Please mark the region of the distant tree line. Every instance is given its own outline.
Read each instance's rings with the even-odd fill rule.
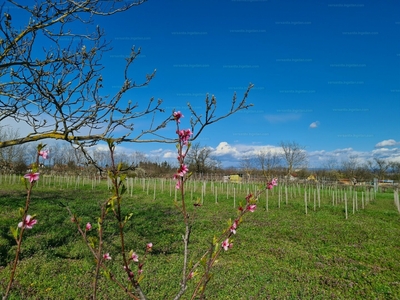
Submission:
[[[389,180],[400,181],[400,163],[375,157],[363,163],[357,156],[349,156],[346,160],[338,161],[334,159],[328,160],[321,168],[312,170],[307,167],[308,158],[304,147],[295,142],[280,142],[281,151],[278,152],[276,148],[266,148],[253,155],[243,155],[238,167],[223,168],[221,162],[213,154],[212,148],[198,143],[194,143],[187,155],[187,163],[190,171],[198,178],[207,174],[213,174],[213,178],[221,178],[225,175],[236,174],[241,174],[244,181],[255,178],[268,180],[276,176],[283,178],[307,179],[310,175],[314,175],[317,179],[324,179],[333,181],[343,179],[354,179],[358,182],[372,181],[374,177],[380,180]],[[88,163],[85,156],[80,150],[73,147],[68,143],[56,143],[48,147],[50,153],[49,158],[42,167],[47,172],[53,174],[97,174],[104,175],[107,168],[111,163],[108,151],[97,148],[90,153],[96,165]],[[169,162],[159,159],[151,159],[144,153],[137,150],[131,153],[117,152],[115,156],[116,162],[121,162],[126,173],[132,177],[169,177],[177,167]],[[0,148],[0,173],[24,175],[36,154],[36,145],[31,143],[26,145],[17,145],[5,148]],[[3,127],[0,131],[0,140],[6,140],[12,138],[16,138],[20,135],[17,130]]]

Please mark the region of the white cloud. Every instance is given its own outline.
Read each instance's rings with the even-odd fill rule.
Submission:
[[[393,139],[387,139],[389,140],[384,140],[380,142],[375,145],[376,148],[383,147],[392,146],[400,144],[400,142],[397,142]]]
[[[166,159],[175,158],[177,157],[177,152],[172,151],[168,151],[168,150],[164,152],[163,157],[164,158]]]
[[[270,151],[273,153],[279,153],[282,148],[268,145],[261,145],[263,146],[255,145],[244,145],[240,144],[232,145],[226,142],[220,142],[218,146],[212,151],[212,155],[220,157],[221,156],[229,156],[235,159],[240,159],[244,156],[254,156],[260,153],[260,151]]]
[[[353,152],[353,149],[351,148],[345,148],[341,149],[337,149],[333,151],[334,154],[349,153]]]
[[[372,151],[372,155],[373,157],[377,157],[382,159],[386,159],[390,161],[400,161],[400,149],[398,148],[380,148]]]
[[[164,150],[161,148],[158,149],[149,151],[153,154],[159,154],[163,152]]]
[[[336,161],[336,164],[339,168],[343,162],[348,160],[352,156],[357,157],[359,163],[363,164],[376,157],[390,161],[395,161],[400,162],[400,147],[382,147],[365,151],[358,151],[352,147],[347,148],[341,148],[333,150],[323,150],[307,151],[309,164],[308,168],[323,167],[332,160]],[[223,167],[231,167],[229,166],[239,167],[241,160],[245,157],[256,157],[262,151],[269,151],[275,154],[281,154],[282,150],[280,146],[268,145],[262,145],[230,143],[222,141],[215,147],[209,147],[212,151],[211,153],[212,157],[222,162]],[[160,159],[168,161],[169,163],[176,164],[177,151],[172,147],[162,148],[155,147],[154,149],[135,149],[145,154],[148,159],[160,161]],[[107,151],[106,145],[97,145],[95,149],[102,151]],[[128,148],[119,147],[117,152],[131,153]]]
[[[316,122],[312,122],[309,126],[311,128],[317,128],[319,126],[320,122],[318,121],[314,121]]]
[[[223,166],[227,167],[230,166],[238,166],[241,160],[246,156],[251,157],[255,157],[262,151],[269,151],[272,153],[276,153],[280,154],[282,150],[281,147],[274,146],[268,145],[259,145],[249,144],[251,145],[237,144],[231,145],[226,142],[220,142],[215,148],[211,148],[212,150],[211,155],[222,162]]]
[[[110,151],[108,146],[99,144],[97,145],[96,145],[92,148],[90,148],[96,151],[103,152],[108,152]]]
[[[220,142],[213,152],[213,155],[218,156],[226,155],[239,156],[239,153],[235,147],[233,147],[226,142]]]

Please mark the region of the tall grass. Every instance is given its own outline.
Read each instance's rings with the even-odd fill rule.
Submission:
[[[289,187],[287,203],[284,187],[268,194],[268,212],[266,205],[266,195],[261,196],[256,212],[248,215],[234,239],[232,248],[221,256],[214,269],[207,293],[210,299],[400,299],[400,215],[395,206],[392,192],[371,194],[363,210],[361,206],[361,189],[357,195],[358,206],[353,212],[352,201],[355,194],[349,190],[345,190],[348,201],[348,219],[345,219],[344,192],[337,191],[337,200],[332,202],[332,190],[320,189],[320,201],[314,205],[314,187]],[[64,206],[68,207],[82,218],[81,223],[91,222],[95,223],[100,213],[99,204],[111,194],[105,181],[101,182],[74,178],[66,179],[40,180],[33,193],[31,211],[37,215],[38,224],[26,234],[13,290],[9,299],[89,299],[95,265]],[[153,242],[153,252],[148,258],[144,271],[145,277],[141,284],[149,299],[171,299],[179,289],[181,270],[182,236],[184,229],[180,214],[174,207],[174,190],[169,180],[157,180],[155,194],[153,181],[131,180],[124,202],[125,214],[134,213],[127,228],[126,245],[141,255],[147,242]],[[228,218],[235,218],[236,208],[247,193],[254,191],[257,185],[239,185],[216,183],[192,182],[187,185],[186,194],[189,204],[199,203],[203,194],[202,206],[190,205],[189,212],[196,220],[192,227],[189,259],[196,261],[203,250],[208,247],[213,237],[226,228]],[[9,231],[18,221],[18,210],[25,202],[25,190],[18,180],[3,177],[0,181],[0,282],[2,291],[7,280],[16,245]],[[118,240],[114,223],[110,220],[105,229],[105,248],[113,257],[112,269],[123,279],[124,275],[118,262]],[[99,282],[99,299],[125,299],[125,295],[106,278],[101,278]],[[311,195],[307,201],[309,211],[305,215],[304,192]]]

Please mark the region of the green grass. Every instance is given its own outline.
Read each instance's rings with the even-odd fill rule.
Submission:
[[[312,199],[306,216],[303,195],[289,200],[287,205],[283,199],[279,209],[276,191],[274,195],[269,194],[269,211],[265,210],[265,195],[261,196],[257,211],[246,215],[234,238],[234,247],[221,255],[212,272],[213,276],[206,291],[209,299],[400,299],[400,216],[393,203],[393,192],[378,193],[376,200],[369,202],[363,211],[359,194],[358,210],[353,214],[350,199],[346,221],[343,202],[333,207],[331,197],[322,193],[321,206],[314,211]],[[11,299],[90,299],[94,262],[62,203],[82,218],[82,225],[89,221],[94,225],[99,214],[99,203],[111,195],[104,182],[92,190],[91,184],[67,187],[56,184],[48,186],[39,185],[34,190],[30,213],[37,215],[38,222],[33,229],[26,232]],[[142,256],[147,242],[152,242],[154,246],[144,268],[145,277],[142,286],[149,299],[172,299],[179,288],[183,248],[182,241],[183,226],[181,216],[175,207],[168,186],[153,199],[153,191],[150,186],[149,196],[138,182],[131,197],[129,193],[124,199],[124,214],[134,213],[126,229],[126,246]],[[217,205],[214,197],[208,189],[203,206],[195,208],[192,204],[200,195],[197,187],[192,200],[188,189],[189,214],[195,218],[192,230],[190,249],[190,259],[195,261],[208,246],[212,238],[226,228],[228,219],[236,216],[231,194],[227,200],[226,193],[220,190]],[[18,209],[25,204],[24,186],[3,181],[0,185],[0,291],[4,291],[16,245],[8,229],[18,223]],[[125,282],[119,251],[119,240],[111,214],[107,219],[105,249],[114,258],[107,264]],[[102,277],[99,283],[99,299],[126,299],[125,295],[113,283]],[[236,204],[244,198],[246,187],[237,192]],[[188,299],[193,286],[193,281],[183,299]],[[89,233],[94,236],[97,232],[93,230]]]

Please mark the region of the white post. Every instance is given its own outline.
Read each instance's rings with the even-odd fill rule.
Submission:
[[[361,194],[362,192],[362,200],[361,198],[362,202],[362,209],[364,209],[364,193],[362,190]]]
[[[318,206],[320,209],[321,204],[320,197],[320,188],[317,188],[318,202]]]
[[[316,211],[316,190],[314,190],[314,211]]]
[[[234,186],[233,188],[233,192],[234,204],[234,208],[236,208],[236,191]]]
[[[308,214],[307,205],[307,191],[305,190],[304,198],[305,206],[305,214],[307,215]]]
[[[154,191],[153,200],[157,199],[156,198],[156,178],[154,181]]]
[[[288,190],[286,185],[285,187],[285,191],[286,201],[286,206],[288,203]]]
[[[204,200],[204,185],[202,185],[201,192],[201,203],[203,206]]]

